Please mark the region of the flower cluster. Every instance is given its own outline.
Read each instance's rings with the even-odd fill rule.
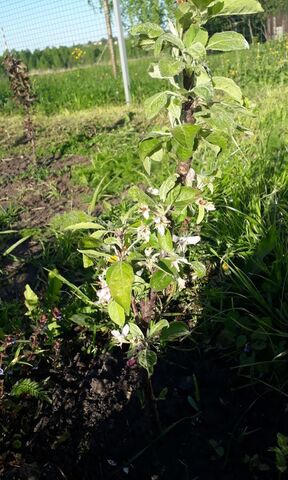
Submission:
[[[75,47],[71,54],[74,59],[78,61],[79,60],[85,56],[86,52],[78,47]]]

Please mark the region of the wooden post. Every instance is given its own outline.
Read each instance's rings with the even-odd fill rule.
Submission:
[[[111,23],[110,12],[109,4],[109,0],[103,0],[103,8],[104,12],[107,31],[108,40],[108,45],[110,53],[110,57],[111,61],[113,74],[116,79],[117,73],[116,60],[114,47]]]

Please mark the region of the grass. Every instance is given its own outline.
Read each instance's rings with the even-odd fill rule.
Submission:
[[[120,105],[124,103],[124,95],[122,81],[120,72],[115,82],[109,65],[99,65],[63,72],[53,72],[49,74],[33,76],[32,80],[35,92],[38,100],[36,108],[36,112],[48,115],[54,115],[61,112],[73,112],[111,104]],[[279,84],[284,84],[287,77],[288,67],[288,40],[275,42],[269,42],[264,45],[259,44],[252,47],[249,52],[233,52],[233,54],[213,55],[209,56],[209,62],[215,74],[228,75],[236,80],[244,89],[245,95],[261,86]],[[129,60],[129,66],[131,81],[131,92],[134,104],[141,103],[145,97],[157,92],[161,87],[159,83],[147,75],[148,64],[154,59],[145,58]],[[15,107],[10,95],[8,83],[6,78],[0,77],[0,112],[9,114],[16,111]]]
[[[87,68],[64,72],[47,74],[32,77],[32,82],[38,101],[36,111],[48,115],[53,115],[56,113],[68,111],[70,112],[107,105],[112,103],[120,105],[124,103],[124,95],[121,72],[116,80],[112,77],[111,67],[107,65],[100,65]],[[133,99],[136,103],[142,101],[144,97],[149,95],[151,91],[156,93],[158,88],[157,82],[152,82],[147,74],[147,70],[150,60],[146,59],[130,61],[131,90]],[[15,112],[15,108],[10,96],[8,81],[4,78],[0,79],[0,111],[7,113]]]
[[[217,164],[213,163],[213,168],[221,172],[220,178],[216,180],[214,196],[217,212],[203,230],[203,235],[208,240],[206,253],[213,263],[216,254],[219,276],[218,281],[212,280],[203,291],[204,315],[213,332],[218,331],[219,335],[216,342],[232,346],[231,355],[248,368],[251,376],[261,376],[268,373],[271,384],[282,390],[283,371],[275,359],[286,355],[287,339],[287,315],[288,311],[287,278],[288,265],[287,254],[288,197],[287,100],[287,86],[261,89],[253,99],[256,106],[254,111],[255,117],[249,121],[254,135],[246,140],[242,138],[238,146],[218,159]]]

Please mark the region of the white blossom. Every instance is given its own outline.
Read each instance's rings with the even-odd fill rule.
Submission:
[[[181,262],[183,264],[189,264],[188,260],[185,258],[177,257],[179,258],[174,259],[171,264],[175,269],[176,267],[177,272],[181,271],[180,270],[180,266]]]
[[[197,199],[195,203],[201,206],[203,206],[206,211],[214,211],[215,209],[215,207],[213,203],[203,199],[202,197],[201,197]]]
[[[149,187],[147,190],[147,192],[151,194],[151,195],[155,195],[155,196],[159,195],[159,189],[153,188],[154,187]]]
[[[126,324],[121,331],[119,330],[112,330],[111,333],[114,338],[115,342],[120,346],[122,346],[123,343],[127,343],[127,341],[126,339],[130,329],[128,324]]]
[[[137,228],[137,239],[139,240],[143,240],[146,242],[148,242],[150,238],[151,233],[149,227],[145,225],[141,225],[141,226]]]
[[[182,278],[180,276],[177,280],[179,290],[181,290],[185,289],[186,285],[186,281]]]
[[[100,282],[101,287],[96,293],[98,297],[99,300],[98,301],[99,304],[106,304],[110,301],[111,297],[110,291],[108,286],[105,280],[101,279]]]
[[[160,255],[158,252],[152,255],[153,249],[151,248],[146,248],[145,251],[146,259],[143,261],[139,261],[138,264],[139,267],[143,267],[147,270],[151,272],[152,272],[155,267],[156,262],[157,263],[159,255]]]
[[[156,228],[160,235],[163,236],[165,233],[165,229],[170,222],[169,221],[163,214],[162,216],[156,217],[154,220]]]
[[[146,220],[148,220],[150,215],[150,208],[146,205],[141,205],[139,208],[140,212]]]
[[[186,186],[187,186],[191,187],[196,178],[196,173],[194,169],[192,168],[190,168],[186,176],[185,181]]]
[[[173,235],[173,241],[178,244],[179,249],[181,252],[185,252],[188,245],[194,245],[200,242],[201,238],[200,236],[196,235],[194,236],[180,237]]]
[[[207,202],[206,205],[204,205],[205,210],[208,211],[215,211],[215,205],[211,202]]]

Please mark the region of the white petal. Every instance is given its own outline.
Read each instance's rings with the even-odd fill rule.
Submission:
[[[120,336],[121,338],[121,332],[117,330],[112,330],[111,332],[112,336],[113,336],[118,339]]]
[[[149,193],[153,195],[159,195],[159,190],[155,188],[150,187],[147,189],[148,193]]]
[[[199,236],[189,236],[191,237],[186,237],[186,243],[189,245],[193,245],[199,243],[201,241],[201,237]]]
[[[125,338],[128,334],[130,329],[128,324],[127,324],[123,327],[122,332],[122,334]]]
[[[186,185],[191,187],[196,177],[196,174],[194,169],[190,168],[187,175],[186,174],[185,183]]]
[[[212,211],[216,210],[216,209],[213,203],[212,202],[208,202],[205,206],[206,211]]]
[[[179,289],[179,290],[183,290],[185,288],[186,284],[185,280],[180,277],[179,277],[177,281]]]

